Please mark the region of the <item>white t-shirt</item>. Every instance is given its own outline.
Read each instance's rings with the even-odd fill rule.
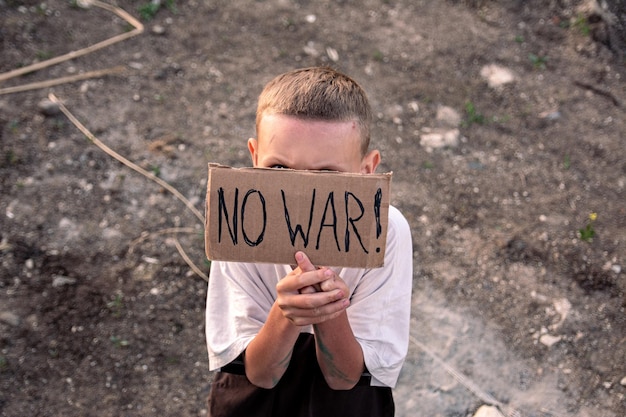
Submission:
[[[400,371],[408,350],[412,281],[412,243],[409,225],[403,215],[395,208],[390,205],[386,249],[383,267],[369,269],[347,268],[333,268],[351,290],[350,303],[347,313],[352,330],[363,351],[365,364],[372,376],[371,385],[395,387]],[[229,363],[242,353],[263,325],[276,298],[276,284],[292,270],[291,266],[274,264],[225,262],[214,261],[211,265],[206,312],[206,332],[210,369],[217,369]],[[302,332],[313,333],[313,326],[303,327]]]

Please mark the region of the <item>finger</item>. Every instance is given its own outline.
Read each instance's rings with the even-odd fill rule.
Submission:
[[[284,311],[297,311],[299,315],[310,316],[318,314],[317,311],[325,306],[347,298],[347,296],[341,289],[337,289],[330,291],[316,291],[313,286],[305,286],[300,289],[304,292],[283,292],[279,293],[277,300],[279,307]]]
[[[329,269],[324,269],[323,272],[324,279],[319,286],[321,291],[331,291],[337,289],[347,290],[347,287],[341,278],[333,271]]]
[[[317,269],[311,262],[305,253],[301,251],[297,251],[299,252],[296,252],[295,257],[298,267],[304,272],[306,272],[313,271]]]
[[[316,285],[303,287],[304,288],[299,289],[299,293],[302,294],[312,294],[316,292],[318,292],[318,290],[319,289],[315,288],[320,286],[317,284]]]
[[[304,293],[308,293],[308,290],[303,290],[307,287],[312,287],[315,291],[312,292],[322,291],[319,285],[324,279],[323,271],[315,269],[315,270],[308,272],[302,272],[299,267],[298,267],[278,282],[276,286],[277,293],[283,294],[292,293],[290,294]]]
[[[296,325],[300,326],[316,324],[335,318],[345,311],[350,304],[348,299],[342,299],[335,302],[313,309],[302,309],[292,308],[282,311],[286,318]]]

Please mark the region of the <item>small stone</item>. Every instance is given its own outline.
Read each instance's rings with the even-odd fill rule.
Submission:
[[[559,342],[562,338],[562,336],[553,336],[549,334],[544,334],[540,336],[539,341],[546,346],[549,347]]]
[[[164,26],[160,25],[157,24],[152,27],[152,33],[159,36],[164,35],[166,31]]]
[[[150,264],[159,264],[159,260],[158,259],[153,257],[149,257],[144,255],[143,257],[142,255],[142,260],[147,263]]]
[[[339,59],[339,55],[336,49],[335,49],[331,47],[327,47],[326,50],[326,52],[328,56],[333,62],[337,62]]]
[[[620,380],[620,385],[625,386],[626,386],[626,376],[624,377]]]
[[[308,55],[312,57],[318,57],[320,53],[319,52],[316,47],[316,46],[315,42],[311,41],[310,41],[303,47],[303,51]]]
[[[429,152],[435,149],[447,147],[454,147],[458,146],[460,133],[459,129],[443,130],[439,129],[421,135],[420,141],[420,145],[426,148]]]
[[[561,113],[557,110],[549,110],[547,111],[542,112],[537,116],[541,119],[543,119],[549,121],[553,121],[557,120],[561,118]]]
[[[60,108],[58,104],[48,99],[43,99],[37,105],[40,112],[45,116],[54,116],[60,113]]]
[[[567,298],[560,298],[562,299],[557,299],[553,301],[553,305],[555,310],[560,316],[559,321],[551,326],[552,330],[558,328],[566,319],[571,311],[572,305]]]
[[[81,8],[86,9],[92,8],[91,7],[93,3],[93,0],[77,0],[76,5]]]
[[[454,109],[450,107],[446,106],[439,106],[437,110],[436,119],[438,121],[443,125],[449,127],[454,128],[460,125],[461,121],[461,115]]]
[[[512,71],[508,69],[495,64],[490,64],[485,66],[481,69],[480,74],[488,83],[489,87],[494,88],[498,88],[504,85],[515,81],[515,76]]]
[[[473,417],[504,417],[500,411],[495,407],[494,406],[482,405],[476,412]]]
[[[20,322],[21,322],[20,317],[13,313],[9,311],[4,311],[0,312],[0,322],[3,322],[14,327],[15,327],[19,326]]]
[[[56,288],[61,287],[65,285],[71,285],[75,283],[76,283],[76,279],[73,278],[60,275],[54,275],[53,278],[52,287]]]
[[[611,270],[616,274],[619,274],[621,271],[621,266],[616,264],[615,264],[611,266]]]

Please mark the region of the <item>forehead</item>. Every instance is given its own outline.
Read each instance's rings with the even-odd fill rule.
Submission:
[[[266,115],[260,120],[258,132],[258,153],[262,164],[281,165],[296,169],[332,169],[345,171],[356,162],[360,162],[360,130],[357,121],[336,121],[312,120],[282,115]]]
[[[258,128],[259,139],[270,137],[275,137],[281,135],[286,135],[295,139],[306,136],[318,136],[320,140],[327,139],[333,140],[338,142],[346,140],[351,141],[356,138],[360,138],[360,129],[356,120],[342,121],[317,120],[277,114],[264,115],[260,122]]]

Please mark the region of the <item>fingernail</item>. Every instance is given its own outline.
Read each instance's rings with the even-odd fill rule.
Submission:
[[[332,277],[333,275],[333,271],[329,269],[328,269],[324,272],[324,276],[328,278]]]
[[[301,252],[297,252],[295,256],[297,261],[302,261],[303,259],[303,253]]]

